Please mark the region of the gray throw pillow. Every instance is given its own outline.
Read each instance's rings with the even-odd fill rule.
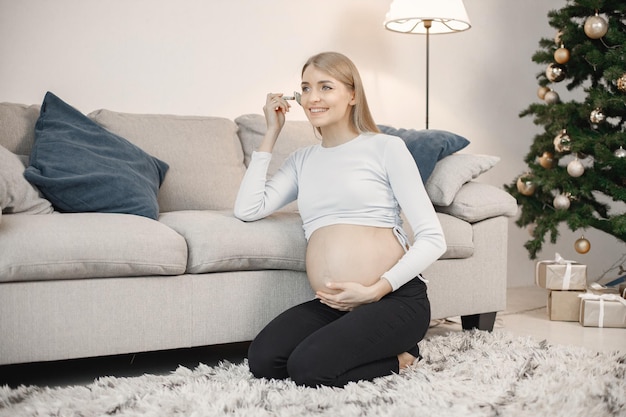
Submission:
[[[54,210],[50,202],[41,197],[37,189],[27,181],[24,177],[25,166],[18,156],[8,150],[0,145],[0,211],[7,214],[16,213],[39,214],[48,214],[53,212]]]

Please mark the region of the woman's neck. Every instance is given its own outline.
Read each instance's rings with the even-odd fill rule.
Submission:
[[[328,148],[338,146],[348,142],[354,139],[359,136],[359,132],[355,129],[351,127],[347,127],[343,129],[333,129],[323,128],[321,129],[322,141],[322,146]]]

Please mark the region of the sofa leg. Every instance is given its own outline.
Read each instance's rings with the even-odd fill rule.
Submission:
[[[488,331],[492,332],[494,327],[496,316],[496,312],[488,312],[490,313],[485,313],[463,316],[461,316],[462,326],[463,330],[468,330],[475,329]]]

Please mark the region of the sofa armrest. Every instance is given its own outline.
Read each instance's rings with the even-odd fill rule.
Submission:
[[[462,186],[449,206],[435,206],[436,211],[448,214],[472,223],[498,216],[504,216],[511,217],[517,215],[518,207],[516,199],[505,191],[492,185],[473,181],[470,181]]]

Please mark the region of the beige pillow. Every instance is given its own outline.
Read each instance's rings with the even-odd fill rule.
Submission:
[[[452,203],[457,193],[464,184],[476,178],[483,173],[489,170],[499,162],[500,158],[496,156],[473,154],[459,154],[455,153],[444,158],[437,162],[431,175],[425,184],[426,190],[433,204],[439,206],[448,206]]]
[[[307,121],[287,121],[277,141],[274,149],[272,153],[273,155],[268,171],[269,176],[273,175],[291,153],[300,148],[320,143],[322,141],[316,135],[313,126]],[[236,118],[235,121],[239,129],[238,133],[241,141],[244,153],[244,162],[247,167],[253,151],[257,149],[262,140],[266,130],[266,124],[264,116],[257,114],[247,114]]]
[[[48,214],[55,211],[49,201],[41,197],[37,189],[24,178],[24,174],[25,166],[19,157],[0,145],[0,210],[4,213]]]
[[[20,155],[29,155],[35,139],[35,126],[40,114],[40,105],[28,105],[4,102],[0,104],[0,116],[2,132],[0,139],[0,144],[13,153]]]
[[[471,223],[502,215],[511,217],[517,214],[518,206],[515,198],[502,189],[489,184],[470,181],[462,186],[456,195],[453,202],[448,206],[435,206],[438,212],[449,214],[453,216]]]

